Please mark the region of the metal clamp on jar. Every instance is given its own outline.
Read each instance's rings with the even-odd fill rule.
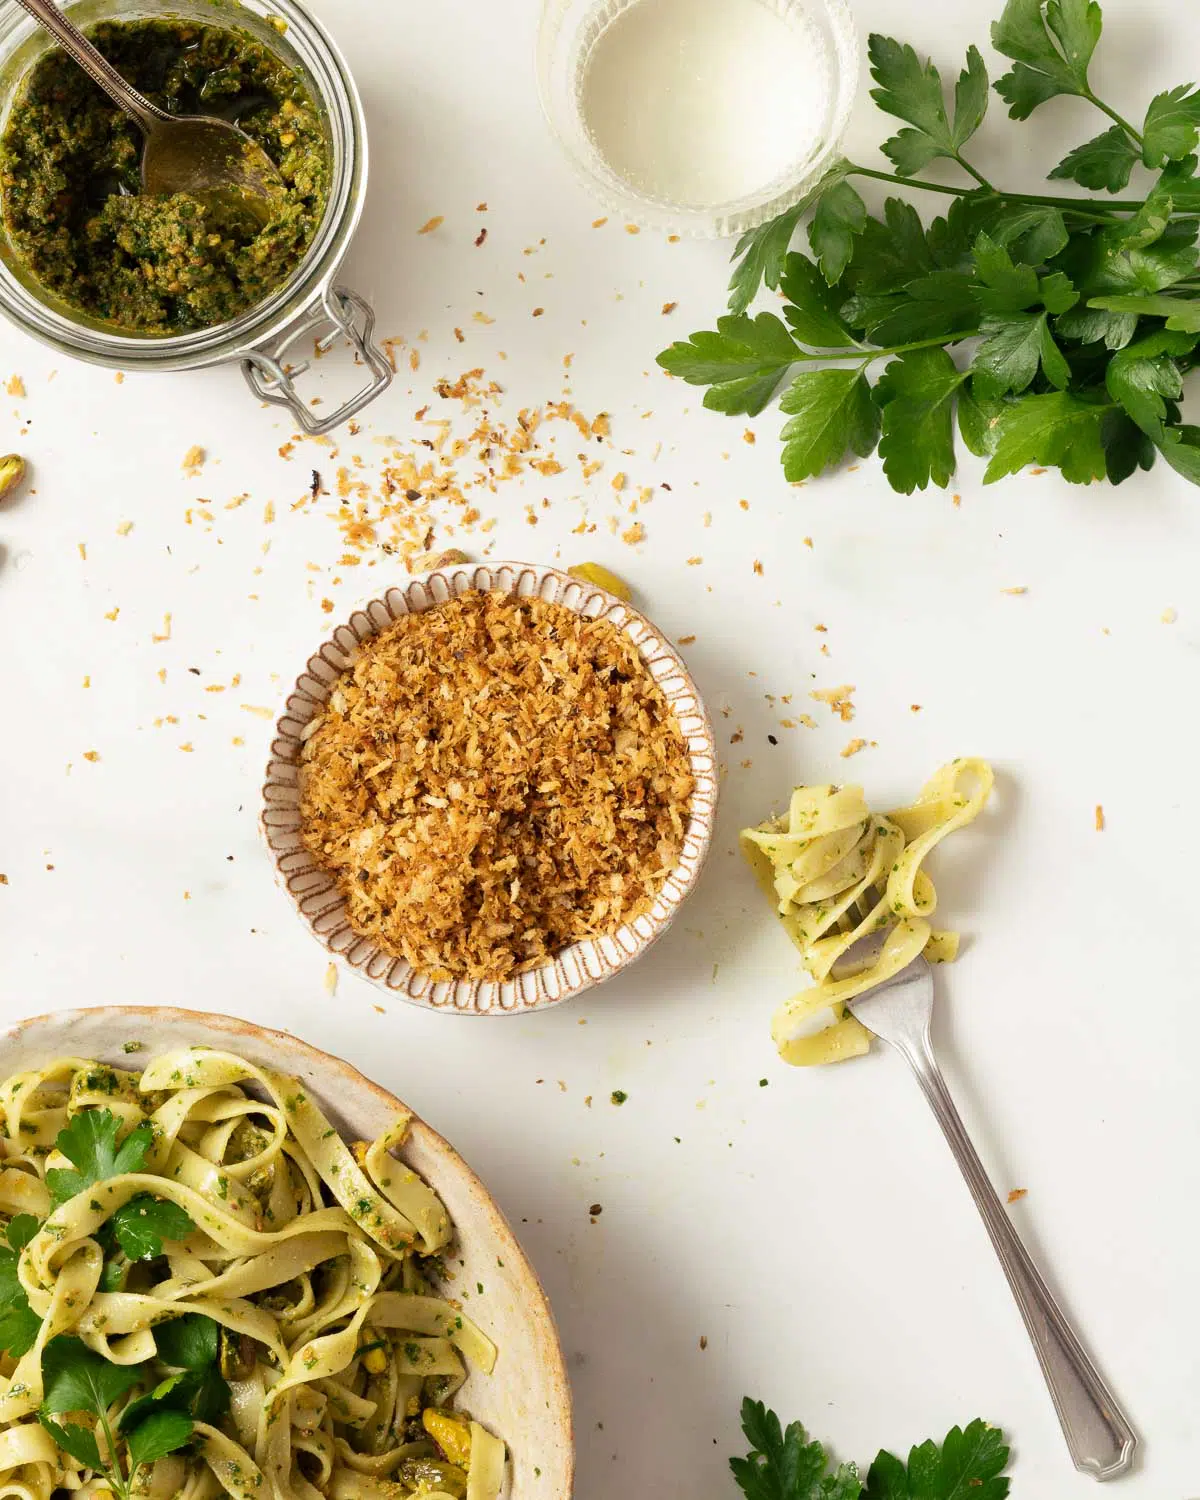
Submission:
[[[0,234],[0,309],[24,330],[66,354],[91,362],[128,371],[187,370],[237,361],[257,398],[287,408],[298,425],[311,436],[330,432],[366,406],[392,382],[392,366],[373,341],[375,315],[368,302],[336,280],[362,212],[367,178],[367,143],[361,98],[341,53],[319,22],[293,0],[177,0],[169,9],[172,18],[245,31],[273,52],[307,84],[327,134],[331,173],[325,211],[311,244],[293,274],[259,303],[228,322],[180,334],[125,333],[61,301],[33,279],[4,234]],[[348,341],[368,380],[334,410],[320,416],[296,388],[314,355],[324,353],[341,340]],[[28,71],[45,52],[48,40],[24,11],[11,6],[0,20],[0,76],[4,93],[4,123]],[[76,26],[163,17],[163,8],[152,0],[80,0],[66,9]]]

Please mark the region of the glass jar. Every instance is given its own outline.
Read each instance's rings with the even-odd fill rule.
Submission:
[[[74,23],[84,29],[102,21],[170,17],[243,29],[267,46],[305,81],[325,123],[332,172],[324,218],[303,261],[275,293],[234,320],[205,329],[167,337],[120,333],[59,302],[27,273],[0,229],[0,309],[21,329],[70,356],[126,371],[184,370],[237,361],[257,399],[285,407],[304,431],[315,436],[332,430],[364,407],[391,382],[391,365],[373,341],[374,312],[362,298],[336,280],[362,212],[367,178],[367,143],[361,99],[341,53],[322,26],[295,0],[176,0],[166,5],[149,0],[82,0],[64,7]],[[295,382],[308,369],[314,346],[322,353],[343,337],[349,341],[370,379],[338,408],[323,415],[298,393]],[[18,6],[11,4],[0,18],[0,132],[28,69],[54,41]]]
[[[580,179],[608,209],[646,227],[710,237],[740,234],[763,223],[797,203],[836,160],[856,96],[858,79],[858,38],[847,0],[760,0],[756,8],[791,28],[809,73],[788,83],[791,96],[810,83],[818,83],[822,102],[805,140],[798,140],[790,158],[777,162],[760,181],[745,180],[737,190],[699,201],[653,193],[618,170],[606,156],[585,115],[588,73],[606,37],[636,10],[656,11],[665,19],[655,38],[674,62],[682,57],[717,7],[707,1],[665,0],[544,0],[537,46],[537,81],[543,110],[553,133]],[[707,37],[718,58],[732,57],[737,48],[737,20],[730,19],[728,38]],[[668,148],[678,152],[701,150],[682,116]],[[638,73],[638,86],[661,88],[664,99],[671,99],[671,83],[644,78],[653,65],[644,57]],[[785,126],[764,116],[770,97],[757,99],[753,113],[782,140]],[[724,92],[715,86],[709,95],[715,102],[707,113],[715,117]],[[723,107],[734,108],[726,96]]]

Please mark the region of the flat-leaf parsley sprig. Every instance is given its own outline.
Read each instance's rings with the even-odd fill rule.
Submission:
[[[790,1423],[785,1430],[774,1412],[746,1397],[741,1412],[743,1433],[752,1450],[746,1457],[731,1458],[729,1466],[746,1500],[1005,1500],[1009,1493],[1009,1480],[1004,1475],[1010,1453],[1000,1431],[977,1419],[963,1429],[954,1427],[940,1445],[930,1440],[911,1449],[906,1462],[881,1449],[863,1479],[852,1462],[833,1468],[820,1442],[810,1441],[800,1423]]]
[[[1184,377],[1200,360],[1200,175],[1200,90],[1187,83],[1155,96],[1136,126],[1094,93],[1088,73],[1103,21],[1096,0],[1010,0],[992,30],[992,45],[1013,64],[993,86],[1018,121],[1058,94],[1077,97],[1102,112],[1112,124],[1068,153],[1048,175],[1108,197],[1011,193],[988,180],[964,153],[985,119],[989,93],[984,57],[972,45],[949,102],[940,72],[906,44],[875,34],[868,41],[874,101],[904,126],[882,145],[892,173],[840,160],[801,202],[738,241],[727,316],[657,356],[662,368],[705,390],[704,405],[727,414],[756,415],[781,393],[784,475],[794,483],[816,476],[847,457],[879,451],[891,487],[903,492],[948,484],[956,468],[956,432],[971,452],[987,460],[986,483],[1033,464],[1057,467],[1070,482],[1122,481],[1161,457],[1185,478],[1200,484],[1200,430],[1180,417]],[[911,203],[893,196],[875,218],[850,180],[857,176],[951,198],[946,213],[925,225]],[[937,158],[951,162],[967,180],[951,186],[917,175]],[[782,314],[747,311],[763,285],[783,296]],[[1155,173],[1143,197],[1119,199],[1135,169]],[[790,247],[806,215],[810,256]]]

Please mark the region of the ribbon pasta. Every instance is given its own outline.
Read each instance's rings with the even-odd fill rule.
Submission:
[[[489,1338],[431,1284],[454,1230],[439,1197],[396,1156],[410,1122],[401,1117],[375,1143],[344,1141],[298,1080],[221,1051],[189,1047],[155,1058],[140,1074],[69,1057],[0,1082],[0,1224],[22,1213],[40,1222],[17,1258],[16,1277],[41,1325],[33,1346],[18,1359],[0,1353],[0,1500],[50,1500],[109,1495],[103,1477],[60,1449],[36,1415],[44,1397],[42,1356],[51,1340],[68,1333],[113,1363],[145,1369],[129,1400],[152,1391],[171,1371],[158,1354],[153,1328],[187,1314],[204,1314],[220,1327],[221,1372],[230,1385],[229,1413],[214,1425],[196,1420],[188,1447],[141,1467],[134,1492],[143,1500],[382,1500],[498,1500],[505,1481],[505,1444],[451,1405],[471,1366],[490,1374],[498,1353]],[[141,1169],[110,1176],[54,1207],[46,1170],[69,1165],[54,1143],[79,1112],[98,1108],[115,1114],[123,1137],[148,1120],[154,1136]],[[185,1211],[195,1229],[153,1260],[114,1266],[102,1231],[116,1211],[145,1193]]]
[[[741,847],[815,984],[784,1002],[773,1018],[772,1035],[784,1060],[802,1066],[838,1062],[867,1052],[870,1034],[846,1009],[846,1002],[901,970],[922,952],[932,961],[951,961],[958,953],[958,934],[934,931],[929,920],[936,907],[936,890],[922,863],[944,837],[974,820],[988,799],[994,780],[991,767],[981,759],[957,759],[937,771],[912,805],[883,816],[871,814],[860,787],[812,786],[794,790],[787,814],[741,833]],[[875,964],[844,977],[831,977],[835,964],[860,938],[884,930],[887,935]],[[823,1029],[811,1030],[811,1020],[826,1010],[834,1017]]]

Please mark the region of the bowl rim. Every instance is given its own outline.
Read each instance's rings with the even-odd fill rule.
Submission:
[[[134,1029],[153,1030],[156,1018],[229,1036],[234,1041],[248,1036],[265,1046],[279,1049],[283,1055],[305,1062],[334,1070],[348,1089],[373,1096],[376,1102],[391,1112],[410,1116],[409,1136],[453,1164],[489,1222],[492,1231],[505,1245],[505,1266],[520,1282],[519,1299],[535,1325],[540,1325],[544,1343],[558,1356],[546,1374],[555,1394],[555,1408],[550,1419],[565,1456],[565,1489],[553,1500],[571,1500],[576,1460],[572,1396],[558,1325],[541,1279],[508,1221],[479,1176],[450,1143],[396,1095],[365,1075],[355,1065],[294,1035],[228,1014],[161,1005],[107,1005],[69,1008],[35,1015],[7,1024],[0,1031],[0,1051],[28,1032],[51,1028],[68,1028],[80,1018],[105,1016]]]
[[[334,961],[398,999],[432,1010],[482,1017],[523,1015],[552,1008],[613,976],[638,958],[662,936],[697,883],[711,849],[719,791],[718,763],[712,722],[687,665],[664,632],[632,604],[553,565],[489,559],[480,563],[452,563],[416,574],[358,604],[313,653],[289,689],[275,721],[261,793],[259,828],[279,887],[311,933]],[[344,671],[348,649],[410,612],[421,612],[469,591],[497,591],[550,599],[588,618],[605,617],[630,638],[670,704],[683,733],[695,782],[681,856],[648,912],[608,936],[580,941],[511,981],[432,980],[351,930],[332,877],[320,869],[298,840],[299,815],[295,812],[298,761],[304,726],[327,699],[330,685]]]

